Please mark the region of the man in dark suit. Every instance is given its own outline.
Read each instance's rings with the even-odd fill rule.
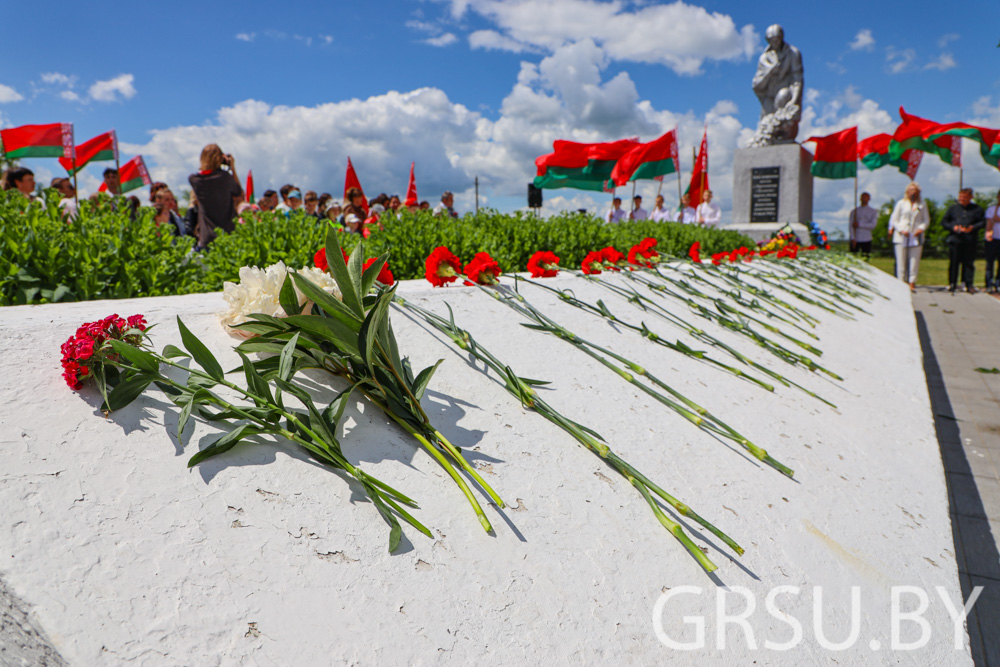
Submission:
[[[949,247],[949,277],[950,291],[955,292],[960,264],[962,271],[962,281],[970,294],[976,292],[973,286],[974,276],[974,262],[979,230],[985,228],[985,215],[983,209],[972,201],[973,193],[971,188],[965,188],[959,191],[957,203],[948,208],[941,222],[942,226],[950,232],[946,240]]]

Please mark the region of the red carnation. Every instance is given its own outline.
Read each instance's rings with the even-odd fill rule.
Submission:
[[[498,278],[502,272],[498,263],[486,252],[480,252],[475,255],[472,261],[467,264],[465,268],[465,275],[474,283],[484,285],[493,285],[498,283]]]
[[[726,252],[719,252],[721,253],[716,253],[712,255],[712,263],[715,265],[720,265],[722,260],[727,258],[730,254]]]
[[[624,265],[626,256],[612,246],[608,246],[600,251],[600,257],[605,269],[616,271],[620,271],[620,267]]]
[[[315,253],[314,258],[314,266],[320,270],[327,271],[329,267],[326,255],[326,250],[325,247]],[[348,261],[349,257],[345,251],[341,249],[345,263]]]
[[[530,258],[527,264],[527,268],[533,278],[544,277],[553,277],[557,275],[559,269],[558,265],[560,258],[550,251],[536,251]]]
[[[581,267],[584,274],[598,274],[602,273],[602,254],[597,251],[591,251],[586,256],[582,263]]]
[[[444,245],[435,249],[427,258],[425,262],[425,278],[435,286],[443,286],[447,283],[454,282],[462,271],[461,260],[456,256]]]
[[[659,254],[653,249],[657,244],[657,239],[649,237],[645,239],[641,242],[630,249],[628,255],[628,264],[644,266],[648,268],[654,267],[660,260]]]
[[[134,333],[126,334],[130,329],[146,330],[146,320],[144,316],[137,314],[124,319],[115,314],[98,321],[85,323],[78,328],[75,333],[63,343],[60,349],[62,356],[63,378],[72,389],[81,389],[82,381],[91,375],[90,366],[103,364],[110,353],[108,349],[103,347],[105,342],[110,339],[120,340],[132,345],[139,346],[142,336]]]
[[[394,284],[394,277],[387,263],[383,265],[376,279],[379,282],[387,286],[390,286]],[[371,258],[365,262],[363,269],[367,269],[375,262],[377,258]]]
[[[700,242],[696,241],[691,246],[689,249],[688,254],[691,259],[694,263],[701,263],[700,252]]]

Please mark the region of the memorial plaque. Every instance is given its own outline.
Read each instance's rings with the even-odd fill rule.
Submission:
[[[780,167],[756,167],[751,169],[750,200],[750,222],[778,222],[779,204]]]

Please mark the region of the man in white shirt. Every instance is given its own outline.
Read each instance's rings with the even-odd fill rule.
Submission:
[[[674,218],[674,221],[689,224],[694,224],[697,220],[697,213],[696,209],[690,206],[690,200],[689,195],[686,193],[682,195],[681,208],[677,212]]]
[[[876,227],[878,216],[878,211],[868,205],[871,197],[869,193],[863,192],[860,196],[861,205],[852,211],[850,218],[850,250],[853,254],[859,252],[865,255],[870,255],[872,248],[872,230]]]
[[[642,197],[638,195],[634,196],[633,208],[629,216],[629,220],[647,220],[649,217],[649,212],[641,208]]]
[[[997,293],[1000,286],[1000,277],[995,282],[994,264],[1000,261],[1000,192],[998,192],[997,199],[993,204],[986,209],[985,245],[986,267],[986,290],[991,293]]]
[[[703,194],[703,202],[696,208],[696,215],[698,224],[708,227],[716,227],[719,223],[721,219],[721,209],[718,204],[712,203],[713,194],[710,190],[706,190]]]
[[[613,205],[605,217],[607,223],[619,223],[626,219],[626,213],[621,207],[621,203],[622,201],[620,197],[614,197],[613,201]]]
[[[670,212],[664,208],[664,199],[662,195],[657,195],[655,201],[655,205],[650,214],[650,219],[656,222],[671,221],[673,218],[671,212]]]

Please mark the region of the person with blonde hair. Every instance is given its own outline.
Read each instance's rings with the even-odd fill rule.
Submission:
[[[198,200],[198,219],[195,229],[195,235],[198,240],[197,249],[204,250],[215,237],[217,228],[229,232],[235,229],[234,220],[237,215],[237,206],[243,202],[243,193],[235,167],[233,155],[225,154],[217,144],[208,144],[202,151],[200,158],[200,172],[188,176],[194,197]]]
[[[926,202],[922,201],[920,185],[912,181],[906,188],[903,198],[897,202],[889,219],[889,230],[895,250],[897,278],[909,283],[911,291],[915,291],[915,286],[925,233],[930,221],[929,211]]]

